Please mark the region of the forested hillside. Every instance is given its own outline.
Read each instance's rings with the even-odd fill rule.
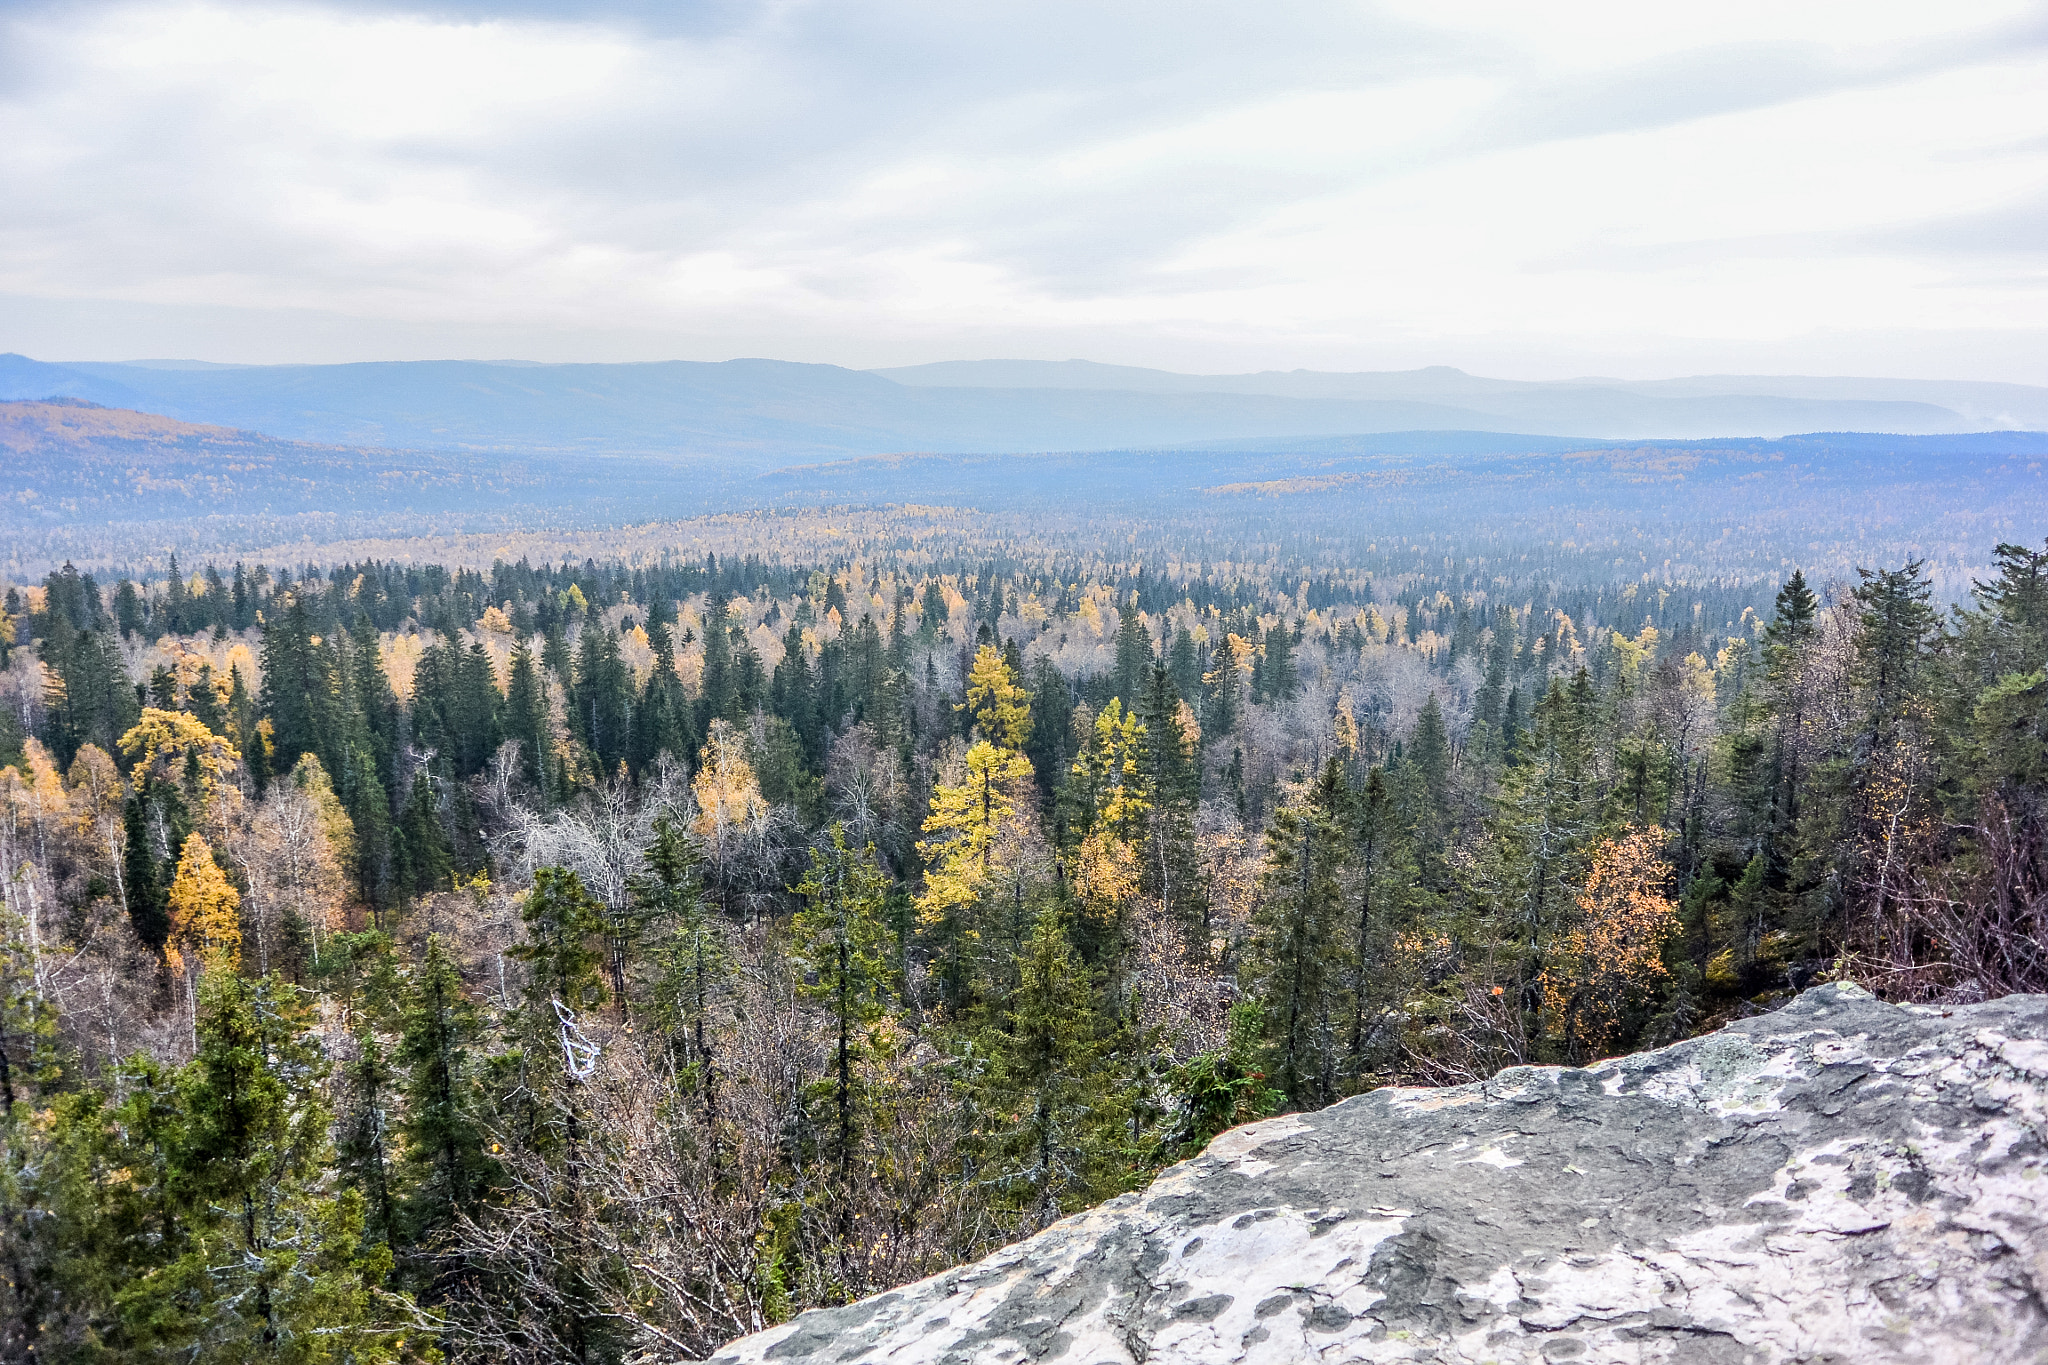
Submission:
[[[177,566],[142,579],[61,570],[8,591],[0,621],[0,1354],[11,1360],[629,1361],[699,1358],[736,1334],[937,1272],[1141,1183],[1230,1124],[1391,1084],[1467,1081],[1522,1062],[1575,1062],[1688,1036],[1832,978],[1927,1002],[2048,987],[2048,552],[2005,543],[1951,611],[1921,561],[1902,557],[1837,580],[1694,571],[1606,545],[1461,559],[1431,544],[1131,557],[1099,530],[1092,546],[968,556],[929,534],[807,563],[765,554],[548,563]]]

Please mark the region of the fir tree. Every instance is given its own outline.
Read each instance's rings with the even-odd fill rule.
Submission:
[[[631,884],[634,903],[656,928],[652,955],[656,973],[652,1015],[666,1038],[679,1069],[702,1102],[707,1125],[714,1122],[716,1111],[715,1063],[711,1034],[712,1014],[724,992],[732,963],[721,932],[706,910],[701,890],[702,854],[688,835],[662,816],[654,825],[655,839],[646,856],[646,871]]]
[[[145,1352],[184,1351],[203,1341],[215,1358],[396,1360],[405,1331],[414,1326],[402,1298],[381,1287],[391,1262],[388,1248],[364,1245],[360,1196],[323,1192],[329,1116],[321,1098],[322,1065],[308,1028],[308,1007],[295,988],[273,982],[256,983],[231,972],[209,972],[202,988],[197,1057],[178,1079],[180,1119],[170,1136],[167,1185],[185,1248],[156,1274],[131,1280],[117,1292],[117,1309],[135,1345]]]

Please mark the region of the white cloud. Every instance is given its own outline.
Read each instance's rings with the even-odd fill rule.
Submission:
[[[2048,234],[2037,211],[2048,175],[2048,29],[2038,5],[1823,5],[981,5],[765,0],[670,15],[668,8],[308,6],[152,3],[15,9],[0,31],[0,348],[65,359],[173,352],[248,361],[468,354],[594,359],[767,354],[867,365],[1000,353],[1199,367],[1369,368],[1446,362],[1517,375],[1796,368],[2048,380]]]

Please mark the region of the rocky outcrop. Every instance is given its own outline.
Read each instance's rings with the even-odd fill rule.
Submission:
[[[850,1306],[813,1312],[724,1348],[718,1365],[764,1362],[1074,1362],[1683,1362],[1687,1365],[1793,1362],[2048,1362],[2048,996],[2017,997],[1950,1010],[1889,1007],[1853,986],[1812,989],[1786,1008],[1665,1049],[1578,1069],[1517,1067],[1483,1083],[1439,1090],[1382,1089],[1321,1111],[1233,1129],[1152,1184],[973,1264]]]

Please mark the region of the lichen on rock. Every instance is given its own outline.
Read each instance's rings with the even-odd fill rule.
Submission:
[[[2048,1362],[2048,996],[2021,996],[1949,1010],[1887,1006],[1852,985],[1811,989],[1786,1008],[1674,1046],[1577,1069],[1516,1067],[1482,1083],[1438,1090],[1392,1088],[1224,1133],[1199,1157],[1167,1170],[1146,1190],[1073,1217],[981,1261],[859,1303],[810,1313],[724,1348],[716,1365],[809,1361],[934,1365],[1280,1362],[1676,1362],[1715,1365],[1839,1362]]]

